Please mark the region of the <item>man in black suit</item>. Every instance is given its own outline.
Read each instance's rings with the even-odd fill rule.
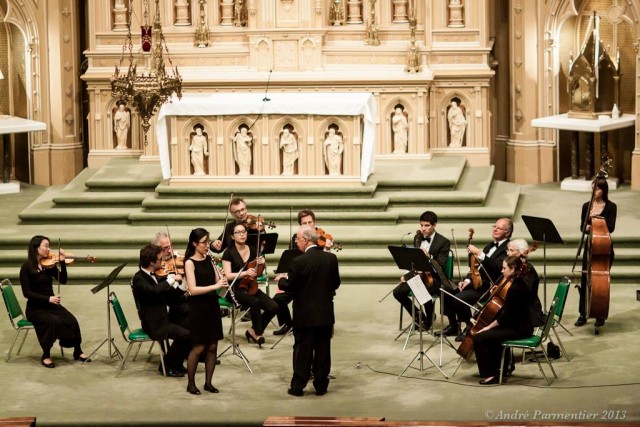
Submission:
[[[295,339],[293,357],[293,375],[288,393],[295,396],[302,396],[309,379],[312,368],[314,377],[313,384],[317,395],[323,395],[327,392],[331,364],[330,343],[335,321],[333,299],[336,290],[341,284],[337,257],[333,254],[319,249],[317,245],[317,235],[313,227],[301,226],[298,231],[296,239],[297,248],[304,253],[294,259],[287,274],[276,277],[279,287],[293,294],[293,331]]]
[[[169,321],[166,297],[173,289],[181,287],[171,273],[166,279],[160,281],[153,275],[153,271],[161,265],[162,259],[162,248],[152,245],[146,245],[140,252],[140,269],[134,276],[131,283],[134,297],[140,307],[138,312],[143,329],[152,339],[163,342],[168,339],[174,340],[168,349],[165,361],[168,376],[177,377],[184,376],[185,370],[182,364],[190,352],[191,346],[189,332],[186,328]],[[158,370],[162,372],[161,365]]]
[[[460,329],[460,323],[464,323],[470,327],[471,311],[468,305],[475,305],[480,299],[500,277],[502,273],[502,263],[507,255],[506,250],[513,231],[513,222],[508,218],[500,218],[492,227],[492,234],[493,242],[486,245],[482,250],[471,244],[467,248],[469,253],[475,256],[479,262],[478,268],[481,276],[481,285],[478,289],[473,288],[471,274],[459,283],[456,296],[460,301],[449,296],[445,296],[444,303],[444,314],[449,318],[449,325],[441,332],[448,336],[456,336],[456,341],[463,341],[464,335]]]
[[[450,248],[450,243],[448,239],[436,232],[437,220],[437,215],[431,211],[425,211],[420,217],[420,228],[414,238],[414,247],[420,248],[435,261],[439,264],[444,272]],[[411,289],[401,276],[401,283],[392,291],[395,298],[405,309],[411,316],[413,303],[410,295]],[[414,323],[420,326],[425,330],[430,330],[433,318],[434,306],[433,300],[429,300],[424,306],[424,311],[422,324],[419,323],[419,310],[415,314]],[[438,289],[440,285],[440,280],[435,271],[427,272],[433,278],[433,289]]]

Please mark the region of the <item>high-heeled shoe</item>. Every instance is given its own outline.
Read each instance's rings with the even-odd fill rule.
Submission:
[[[187,392],[194,395],[200,395],[201,393],[199,389],[194,385],[188,385],[186,389]]]
[[[256,343],[257,341],[250,333],[248,330],[245,332],[245,336],[246,338],[248,343],[252,343],[252,342]]]
[[[265,342],[266,342],[264,337],[262,336],[261,336],[255,341],[258,345],[260,349]]]
[[[499,382],[499,376],[497,375],[492,377],[483,379],[479,381],[479,384],[483,385],[487,385],[498,384]]]
[[[75,355],[75,353],[73,357],[75,361],[80,361],[84,363],[88,363],[92,361],[88,356],[84,356],[84,357],[80,355]]]
[[[219,391],[216,387],[211,384],[205,384],[203,388],[204,388],[204,390],[209,392],[212,393],[219,393]]]

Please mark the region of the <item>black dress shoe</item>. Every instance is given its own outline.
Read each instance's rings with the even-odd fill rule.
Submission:
[[[601,327],[604,326],[605,322],[605,319],[596,319],[594,326],[597,328],[597,327]]]
[[[172,368],[168,367],[166,367],[166,376],[169,377],[184,377],[186,373],[176,371]],[[163,374],[162,368],[161,364],[158,369],[159,374]]]
[[[304,390],[298,389],[289,388],[287,391],[288,394],[294,396],[299,397],[303,396],[304,392],[302,391]]]
[[[322,396],[326,394],[327,392],[327,390],[325,389],[323,390],[316,390],[315,393],[317,396]]]
[[[186,389],[187,392],[194,395],[200,395],[201,393],[199,389],[194,385],[188,385]]]
[[[173,368],[174,371],[180,373],[185,374],[187,373],[187,369],[182,365],[178,365]]]
[[[460,342],[464,341],[465,335],[466,334],[461,333],[457,335],[455,339],[456,342]]]
[[[449,325],[441,331],[436,331],[435,334],[437,336],[441,336],[439,335],[444,334],[444,336],[457,336],[458,334],[458,328],[459,327],[455,326],[456,327]]]
[[[582,326],[586,324],[587,320],[585,316],[580,315],[578,319],[575,321],[574,325],[578,327]]]
[[[203,388],[204,388],[204,390],[209,392],[212,393],[219,393],[219,390],[215,387],[212,385],[205,384]]]
[[[55,363],[53,361],[50,363],[45,363],[44,361],[45,357],[41,358],[41,362],[42,366],[46,367],[47,368],[55,368]]]
[[[273,335],[286,335],[292,328],[293,327],[289,324],[285,324],[282,326],[277,330],[273,332]]]
[[[484,385],[498,384],[499,382],[499,376],[497,375],[494,376],[488,379],[483,379],[479,381],[479,384]]]

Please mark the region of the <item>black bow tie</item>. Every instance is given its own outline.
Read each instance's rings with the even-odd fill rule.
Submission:
[[[497,247],[499,246],[499,242],[494,242],[492,243],[492,247],[498,248]]]
[[[423,237],[421,235],[420,240],[420,242],[425,241],[428,243],[431,243],[432,237],[433,236]]]

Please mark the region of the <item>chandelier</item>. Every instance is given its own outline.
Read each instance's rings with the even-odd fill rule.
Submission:
[[[129,5],[126,38],[122,48],[122,53],[111,80],[112,96],[131,104],[142,120],[145,147],[148,143],[147,138],[151,117],[156,114],[161,105],[170,102],[173,92],[180,99],[182,95],[182,78],[178,72],[177,66],[173,68],[166,41],[162,32],[159,9],[159,0],[155,0],[155,13],[152,31],[152,37],[153,46],[151,50],[149,69],[148,73],[137,73],[138,64],[133,55],[133,47],[131,31],[131,20],[134,0],[130,0]],[[148,17],[148,1],[144,0],[144,16],[146,21]],[[126,72],[121,72],[126,55],[129,63]],[[170,65],[168,73],[162,51],[166,51],[166,57]],[[145,41],[148,42],[143,33],[143,51]]]

